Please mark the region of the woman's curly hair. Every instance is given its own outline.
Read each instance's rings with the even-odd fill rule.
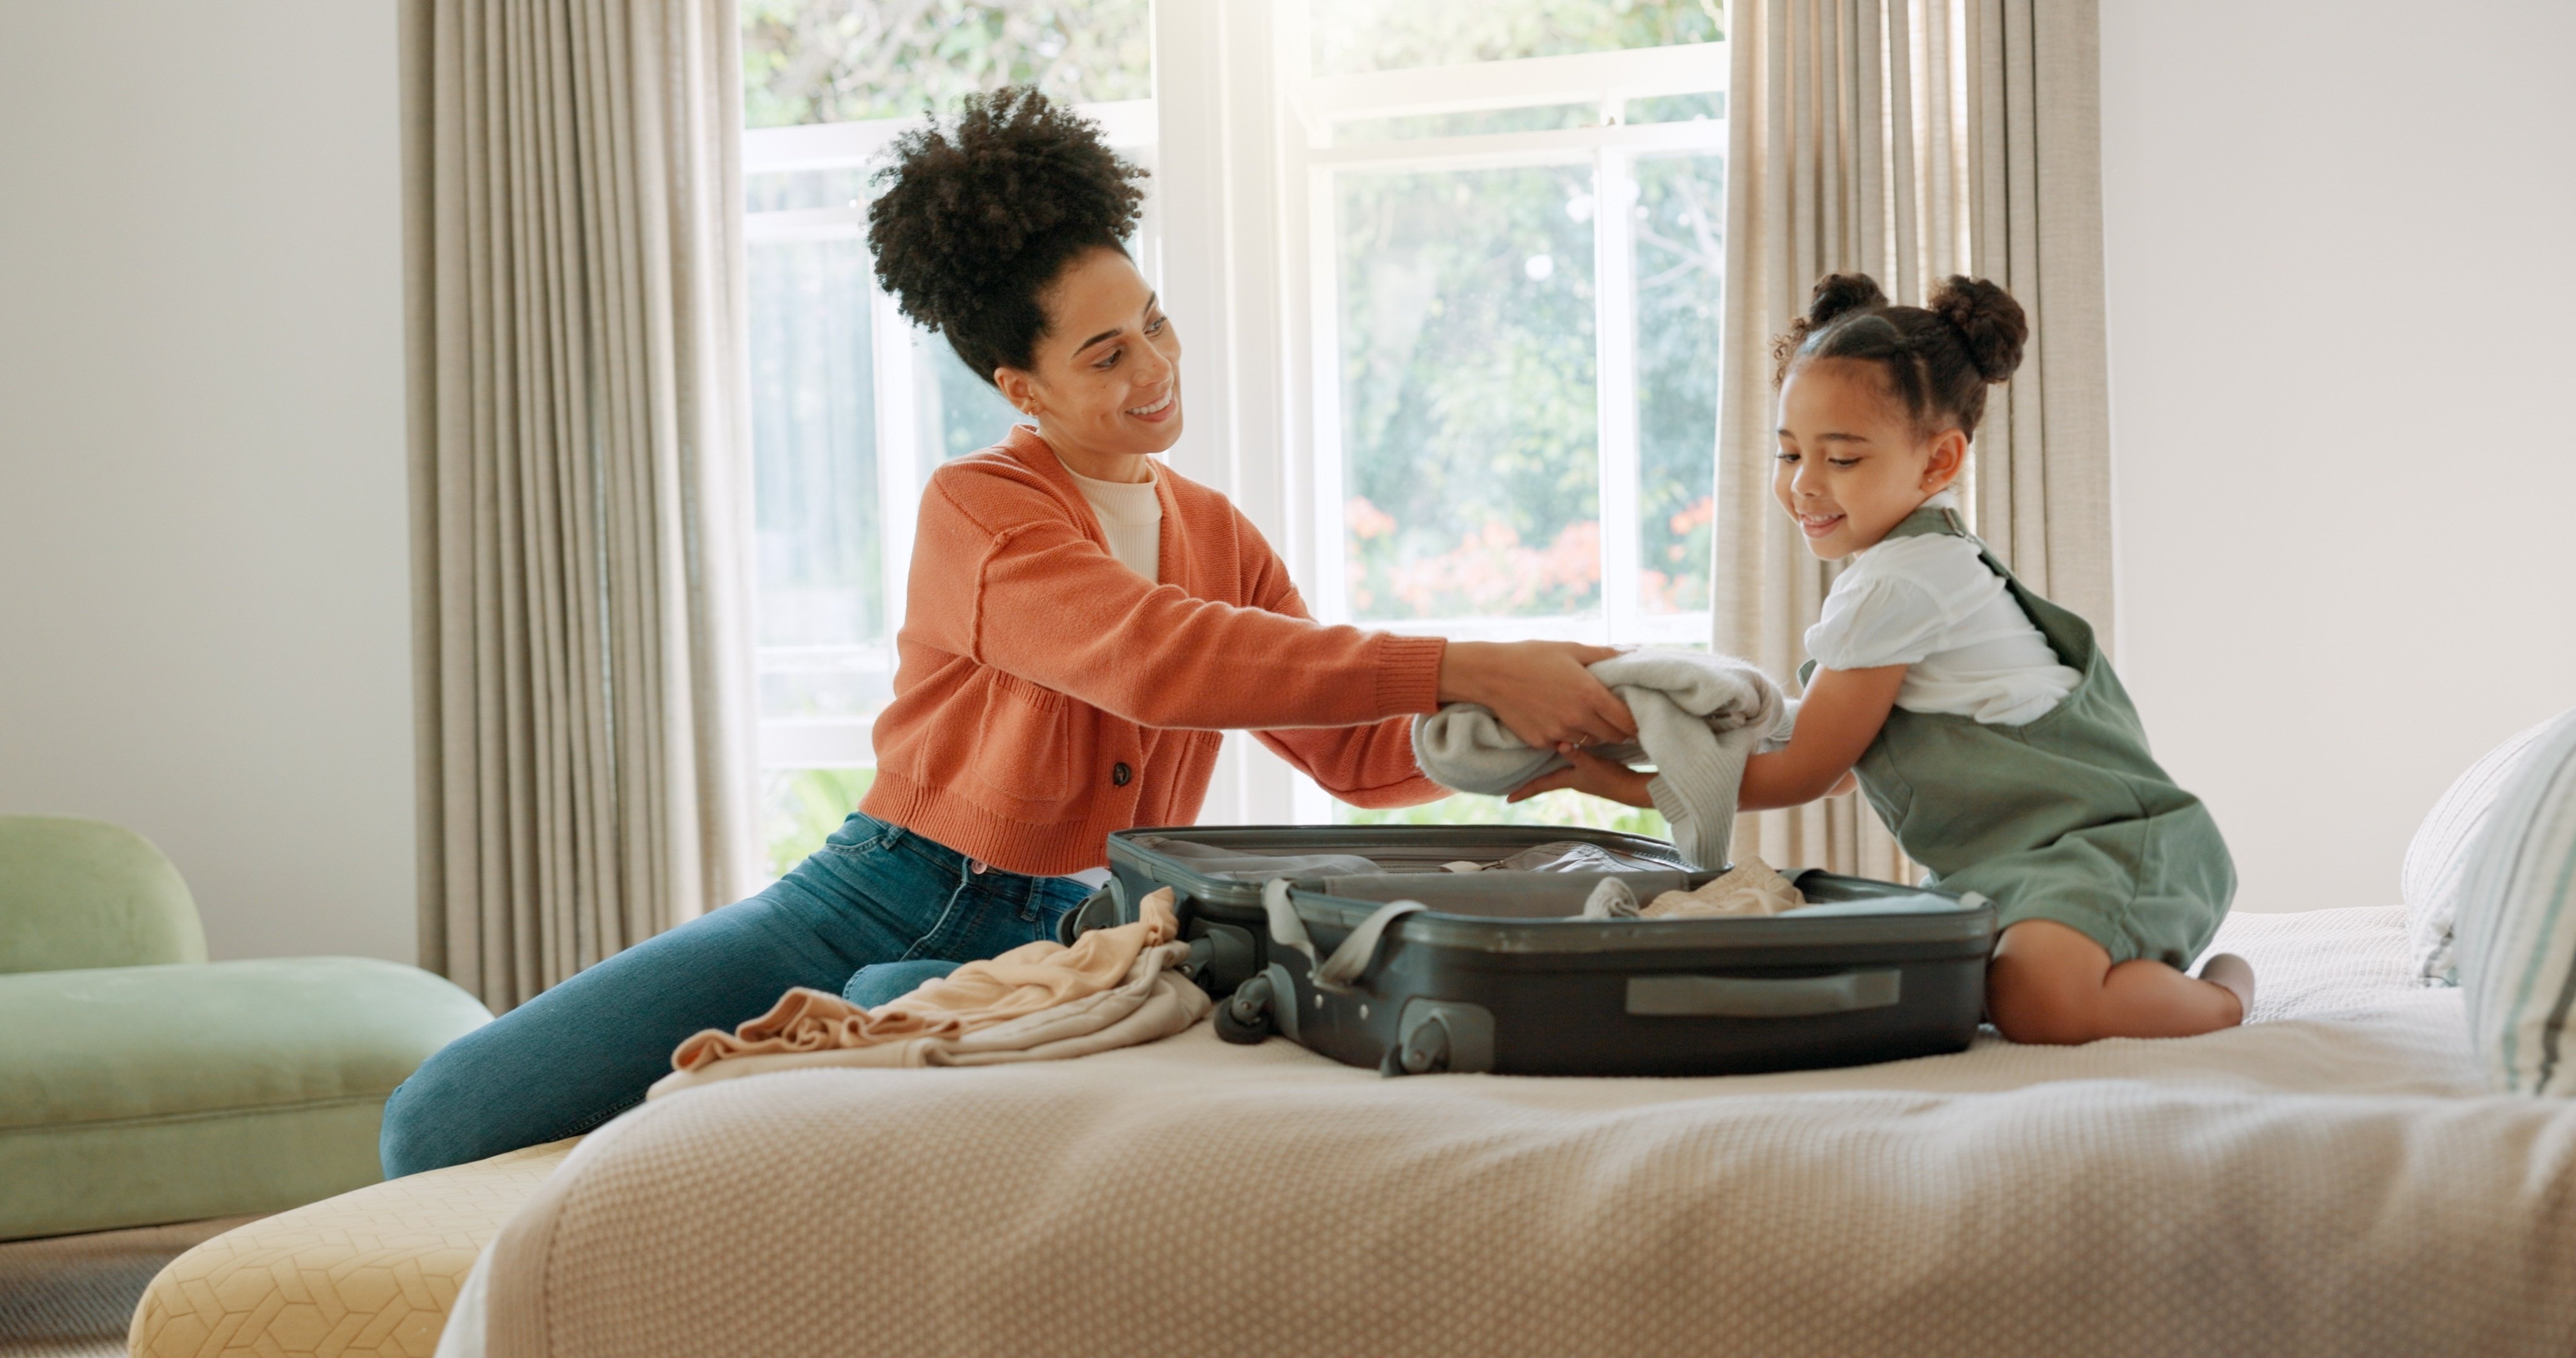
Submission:
[[[1936,434],[1953,425],[1973,437],[1981,421],[1988,385],[2006,381],[2018,367],[2029,332],[2024,310],[2004,289],[1988,281],[1956,276],[1945,279],[1922,308],[1892,305],[1875,280],[1865,274],[1831,274],[1816,282],[1807,314],[1774,341],[1775,388],[1799,366],[1818,359],[1851,359],[1878,364],[1890,393],[1925,435]]]
[[[999,367],[1030,368],[1036,341],[1048,331],[1040,297],[1070,261],[1093,248],[1123,249],[1142,212],[1144,170],[1118,157],[1106,144],[1097,125],[1051,102],[1032,87],[1008,87],[968,98],[954,122],[909,132],[894,143],[893,161],[873,177],[881,192],[869,209],[869,238],[879,280],[908,318],[943,333],[966,366],[989,383]]]

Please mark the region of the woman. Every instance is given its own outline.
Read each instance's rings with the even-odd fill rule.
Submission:
[[[1274,552],[1224,497],[1152,463],[1183,431],[1177,333],[1121,244],[1139,219],[1142,172],[1115,157],[1094,128],[1027,90],[970,100],[957,124],[907,136],[870,216],[880,282],[1030,419],[996,447],[941,467],[923,495],[893,699],[874,727],[879,772],[860,809],[812,856],[764,891],[605,960],[434,1055],[387,1102],[381,1154],[391,1177],[585,1132],[638,1102],[684,1036],[757,1016],[795,985],[838,992],[859,968],[894,961],[979,959],[1052,934],[1056,919],[1086,894],[1113,830],[1194,821],[1226,729],[1246,729],[1336,795],[1361,806],[1411,805],[1443,795],[1412,762],[1408,720],[1449,701],[1482,702],[1534,746],[1617,741],[1634,735],[1627,709],[1583,668],[1613,651],[1570,643],[1452,643],[1312,623]]]

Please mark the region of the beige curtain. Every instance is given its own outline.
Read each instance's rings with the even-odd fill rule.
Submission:
[[[746,452],[738,43],[731,0],[405,0],[403,32],[422,963],[505,1009],[594,962],[740,894],[753,869],[746,507],[738,467]]]
[[[2111,630],[2108,446],[2101,266],[2097,21],[2094,0],[1735,0],[1728,19],[1732,61],[1727,270],[1713,644],[1786,676],[1805,658],[1801,633],[1816,617],[1833,569],[1810,558],[1770,499],[1772,339],[1803,311],[1812,282],[1828,271],[1869,271],[1900,302],[1919,303],[1937,280],[1957,272],[1992,278],[2012,292],[2030,314],[2035,336],[2017,378],[1994,395],[1970,462],[1970,522],[2029,583]],[[1853,797],[1744,817],[1735,841],[1770,861],[1901,879],[1916,874],[1863,800]]]

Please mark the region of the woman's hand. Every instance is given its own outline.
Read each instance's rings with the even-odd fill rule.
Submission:
[[[1550,790],[1570,789],[1637,807],[1652,806],[1648,785],[1653,775],[1571,746],[1560,746],[1558,751],[1570,761],[1569,767],[1540,775],[1507,795],[1507,802],[1520,802]]]
[[[1470,702],[1489,708],[1513,735],[1535,748],[1548,749],[1562,744],[1623,742],[1635,738],[1635,723],[1625,704],[1589,673],[1585,666],[1621,654],[1614,648],[1567,642],[1529,641],[1504,643],[1452,642],[1445,647],[1438,680],[1438,702]]]

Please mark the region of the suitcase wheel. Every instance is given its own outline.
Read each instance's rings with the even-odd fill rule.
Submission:
[[[1059,917],[1055,927],[1056,941],[1070,947],[1082,934],[1092,929],[1111,927],[1121,923],[1123,893],[1114,882],[1097,889],[1092,894]]]
[[[1245,981],[1215,1007],[1212,1022],[1221,1040],[1237,1044],[1256,1044],[1266,1039],[1272,1030],[1273,982],[1267,975],[1257,975]]]
[[[1381,1062],[1380,1073],[1387,1076],[1439,1073],[1448,1070],[1451,1056],[1448,1024],[1435,1015],[1411,1027],[1396,1044],[1387,1048]]]

